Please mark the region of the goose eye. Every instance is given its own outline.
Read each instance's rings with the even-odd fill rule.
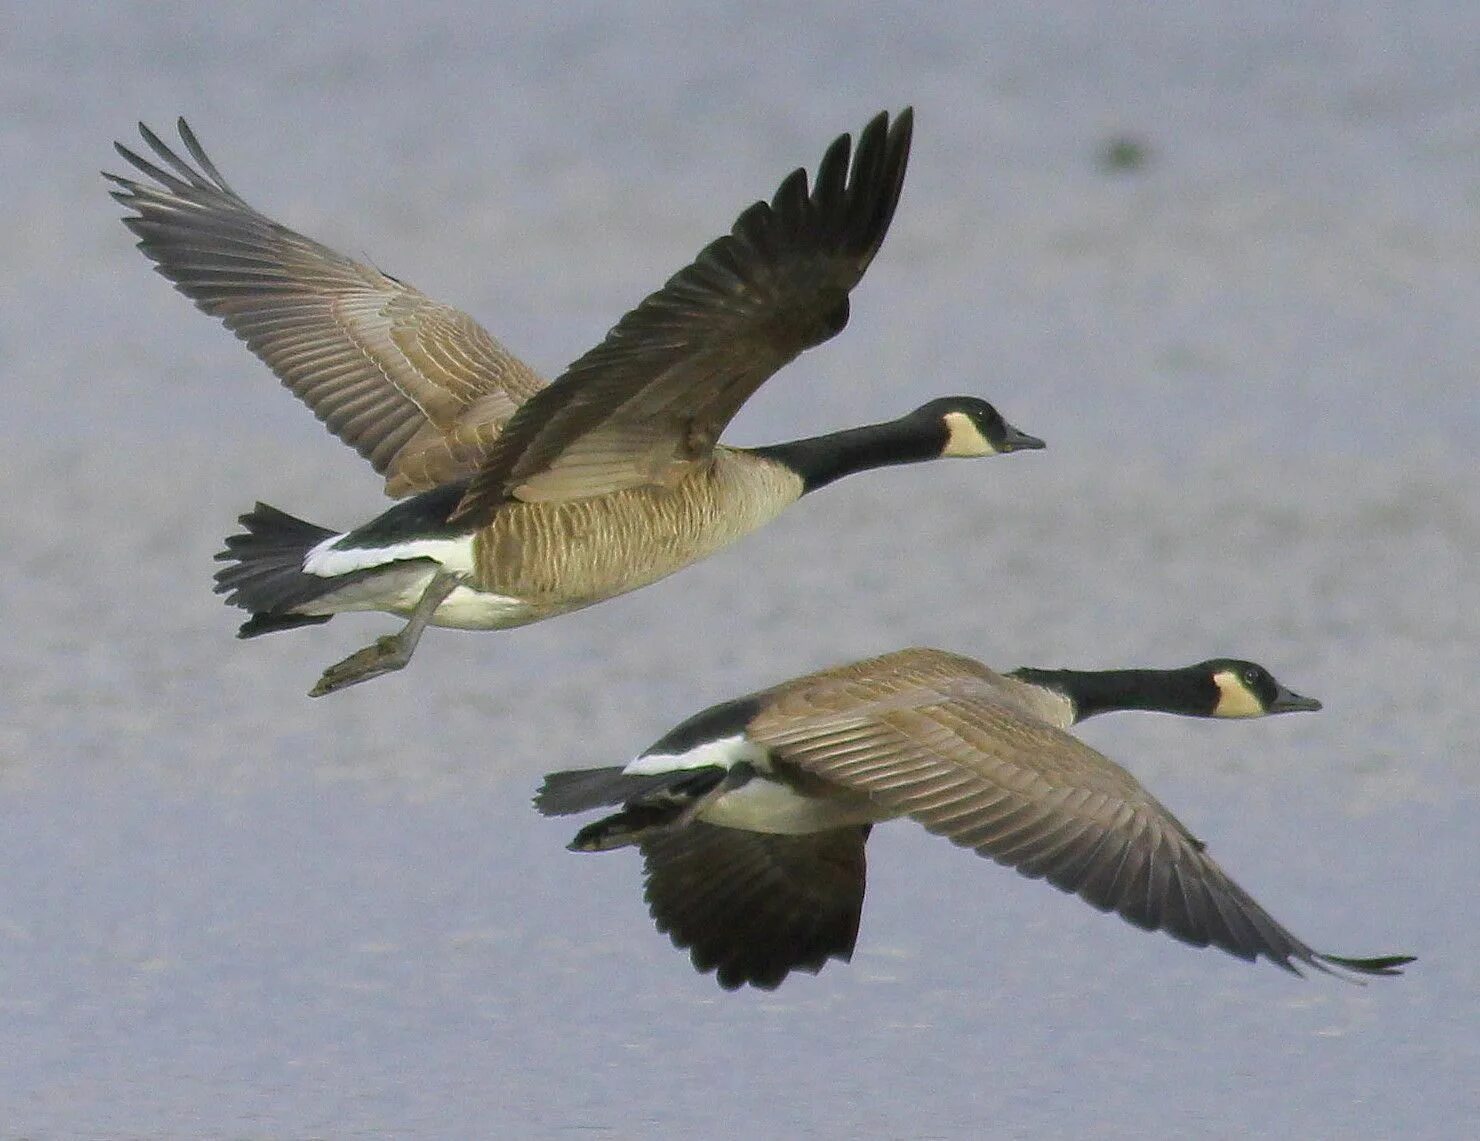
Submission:
[[[1249,668],[1244,671],[1243,676],[1243,681],[1250,686],[1257,684],[1260,679],[1260,674],[1258,670],[1254,668]]]

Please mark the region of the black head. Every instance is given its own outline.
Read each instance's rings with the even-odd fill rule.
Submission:
[[[1210,685],[1210,716],[1229,718],[1257,717],[1295,711],[1318,711],[1323,707],[1318,700],[1298,695],[1278,682],[1268,670],[1258,664],[1240,659],[1220,658],[1207,661],[1190,668],[1205,677]]]
[[[1044,441],[1020,431],[1007,422],[991,404],[977,397],[956,396],[936,399],[917,409],[913,416],[928,419],[940,425],[943,433],[940,455],[944,457],[972,457],[998,455],[1020,450],[1045,448]]]

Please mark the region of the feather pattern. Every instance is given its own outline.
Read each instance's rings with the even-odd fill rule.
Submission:
[[[1276,922],[1207,855],[1201,842],[1125,770],[1073,736],[1032,714],[1008,680],[967,659],[935,650],[910,650],[828,671],[779,687],[747,729],[752,739],[770,749],[779,773],[788,767],[834,788],[867,795],[883,817],[906,815],[953,842],[1057,887],[1147,930],[1160,930],[1195,946],[1213,945],[1248,961],[1261,956],[1296,974],[1300,965],[1327,972],[1333,965],[1364,973],[1391,974],[1401,959],[1348,960],[1316,952]]]
[[[865,887],[865,842],[870,826],[860,825],[801,835],[776,835],[737,830],[694,821],[678,828],[652,830],[638,840],[646,866],[646,898],[656,924],[680,949],[689,949],[694,966],[702,972],[714,971],[726,990],[747,984],[763,989],[775,989],[794,968],[815,973],[831,958],[850,959],[858,933]]]
[[[182,118],[177,129],[193,166],[142,123],[139,130],[157,162],[117,144],[118,153],[150,182],[108,174],[116,199],[134,212],[124,220],[155,267],[203,311],[222,320],[334,434],[356,449],[386,480],[387,493],[398,497],[474,473],[517,406],[545,386],[541,378],[462,311],[434,300],[409,285],[278,224],[248,205],[224,180]]]
[[[910,649],[821,671],[708,708],[680,723],[644,754],[640,776],[629,767],[550,774],[535,802],[543,813],[558,814],[623,803],[623,811],[583,828],[571,847],[590,852],[636,843],[646,856],[648,905],[658,927],[724,986],[776,987],[793,968],[817,972],[830,957],[848,959],[856,938],[865,882],[864,846],[871,823],[907,815],[931,831],[1034,878],[1042,878],[1146,930],[1161,930],[1196,946],[1214,945],[1248,961],[1263,957],[1296,974],[1304,967],[1334,974],[1395,975],[1412,957],[1344,958],[1314,951],[1275,921],[1207,856],[1201,843],[1124,770],[1062,729],[1076,720],[1070,690],[1108,709],[1144,709],[1206,717],[1224,700],[1213,680],[1232,664],[1266,680],[1265,713],[1319,707],[1283,689],[1259,667],[1222,658],[1171,671],[1069,671],[1022,670],[1003,676],[970,659],[937,650]],[[1188,701],[1188,677],[1206,672],[1206,704]],[[745,765],[708,765],[706,759],[735,755],[741,743],[750,746]]]
[[[705,248],[692,263],[620,320],[604,339],[514,414],[469,489],[457,512],[470,521],[484,521],[511,497],[529,501],[587,497],[645,484],[673,485],[710,456],[723,429],[761,384],[798,354],[840,332],[848,318],[848,295],[872,261],[892,220],[904,176],[913,124],[908,108],[892,122],[882,113],[864,127],[855,153],[849,135],[840,136],[823,155],[811,193],[801,169],[783,181],[770,203],[758,202],[742,213],[730,232]]]

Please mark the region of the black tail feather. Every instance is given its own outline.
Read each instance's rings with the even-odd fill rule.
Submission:
[[[226,603],[251,611],[254,616],[239,629],[239,636],[246,637],[328,620],[329,616],[297,614],[294,610],[340,585],[334,580],[304,573],[301,566],[308,550],[336,533],[302,520],[259,502],[252,511],[239,517],[246,531],[226,538],[226,547],[215,558],[232,564],[215,573],[216,592],[227,595]]]
[[[628,775],[620,765],[602,768],[548,773],[533,800],[540,813],[547,816],[569,815],[603,807],[634,804],[655,797],[689,799],[708,791],[726,772],[717,765],[646,775]]]
[[[638,796],[649,788],[648,778],[624,776],[621,765],[595,769],[563,771],[547,774],[541,787],[534,797],[534,804],[540,813],[547,816],[569,815],[597,808],[621,804]]]
[[[256,613],[239,627],[237,637],[247,639],[268,633],[310,625],[327,623],[333,615],[301,615],[297,614],[275,615]]]

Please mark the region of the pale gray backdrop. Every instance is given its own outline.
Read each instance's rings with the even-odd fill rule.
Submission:
[[[1480,278],[1480,7],[1449,3],[1219,4],[895,5],[745,3],[712,12],[653,1],[542,11],[494,5],[0,5],[0,553],[0,1133],[9,1136],[503,1136],[507,1137],[1464,1136],[1480,1109],[1476,782],[1480,404],[1474,391]],[[938,393],[981,393],[1051,448],[1009,460],[869,474],[827,491],[721,558],[603,608],[509,634],[430,633],[410,671],[316,703],[303,696],[320,669],[395,622],[372,616],[242,644],[210,585],[211,553],[256,497],[329,524],[355,523],[383,506],[377,480],[238,346],[146,268],[96,173],[141,116],[162,130],[186,113],[230,180],[270,214],[464,307],[552,376],[796,164],[813,165],[832,135],[909,101],[919,115],[911,172],[891,238],[856,296],[848,333],[787,370],[739,418],[732,439],[759,443],[895,415]],[[583,858],[562,850],[574,825],[537,818],[527,800],[544,769],[620,762],[699,706],[810,668],[915,642],[968,651],[1000,666],[1178,664],[1225,652],[1258,658],[1327,712],[1242,726],[1135,719],[1091,724],[1085,736],[1129,764],[1273,913],[1321,950],[1421,955],[1406,977],[1360,988],[1283,974],[1149,936],[901,824],[878,830],[858,956],[771,994],[723,994],[649,928],[632,853]],[[1106,172],[1101,151],[1125,135],[1149,150],[1142,170]]]

